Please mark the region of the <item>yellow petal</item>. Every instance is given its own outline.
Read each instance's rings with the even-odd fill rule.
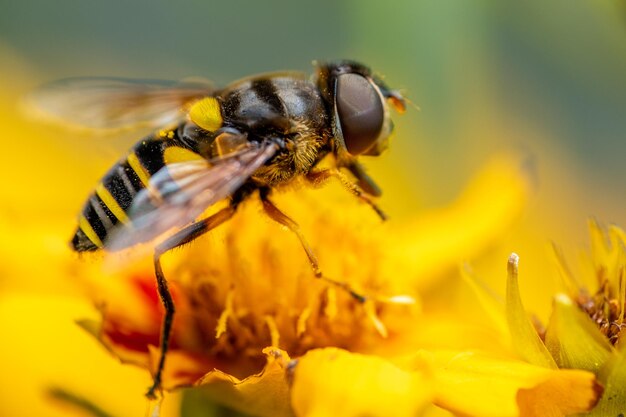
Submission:
[[[461,276],[469,288],[471,292],[476,298],[480,306],[484,311],[492,331],[497,332],[505,344],[510,345],[510,334],[502,301],[496,299],[492,291],[483,283],[471,274],[467,268],[461,268]]]
[[[603,387],[593,378],[591,374],[576,370],[561,370],[559,371],[551,371],[552,375],[545,375],[544,380],[537,384],[533,388],[520,390],[517,397],[521,416],[545,417],[570,415],[593,410],[603,392]]]
[[[553,243],[549,246],[556,262],[563,290],[575,297],[583,286],[569,268],[565,259],[565,257],[562,251],[556,244]]]
[[[593,219],[589,221],[589,225],[591,240],[591,250],[594,267],[593,276],[601,274],[602,278],[608,280],[609,283],[616,291],[619,287],[620,275],[624,273],[623,271],[626,264],[626,235],[622,229],[614,225],[607,228],[602,226]]]
[[[545,346],[539,337],[523,306],[519,291],[518,280],[518,265],[519,259],[516,254],[512,254],[509,259],[508,264],[508,269],[506,295],[506,315],[514,347],[520,356],[530,363],[549,368],[557,368],[556,364]]]
[[[432,353],[420,353],[409,359],[404,359],[404,366],[411,368],[411,361],[416,361],[419,367],[425,361],[430,361],[433,367],[435,397],[434,403],[443,408],[464,416],[489,417],[540,416],[560,416],[588,410],[596,403],[602,390],[592,373],[576,370],[557,370],[531,365],[525,362],[500,359],[473,352],[436,351]]]
[[[292,405],[297,417],[327,417],[337,416],[348,417],[367,416],[374,417],[378,416],[413,417],[417,415],[431,402],[431,389],[428,378],[421,372],[407,372],[378,357],[351,353],[337,348],[313,349],[299,359],[294,371],[292,391]]]
[[[527,162],[516,156],[506,155],[498,155],[479,172],[469,183],[459,198],[449,207],[418,215],[416,221],[402,224],[402,229],[393,234],[393,262],[397,262],[401,265],[399,270],[409,271],[408,276],[420,286],[428,286],[442,273],[454,268],[463,261],[473,258],[496,240],[521,213],[532,190],[533,172],[528,167]]]
[[[253,375],[242,380],[217,370],[206,374],[197,384],[197,389],[203,391],[209,399],[242,412],[254,415],[273,417],[287,417],[294,416],[290,406],[289,395],[289,388],[286,369],[289,362],[289,357],[286,352],[273,348],[266,348],[264,352],[267,358],[267,362],[264,368],[259,374]]]
[[[623,348],[619,354],[612,357],[607,363],[601,373],[601,377],[605,382],[605,388],[604,393],[599,403],[590,415],[595,417],[610,416],[622,416],[626,415],[626,350]]]
[[[413,320],[414,326],[411,330],[407,330],[409,325],[405,324],[402,331],[394,331],[384,342],[367,348],[367,353],[387,357],[408,355],[419,349],[442,349],[465,350],[472,349],[491,352],[498,355],[509,354],[513,357],[514,353],[498,331],[488,324],[486,325],[460,320],[458,315],[428,313],[428,315],[416,316]],[[393,324],[402,320],[402,317],[398,317]]]
[[[66,297],[5,294],[0,299],[0,327],[3,331],[0,351],[0,416],[23,416],[58,417],[72,415],[65,407],[58,407],[59,401],[51,402],[46,394],[51,388],[58,388],[89,400],[114,415],[143,415],[148,403],[143,395],[150,382],[148,375],[143,370],[122,365],[73,321],[78,318],[94,315],[93,308],[88,302]]]
[[[553,311],[546,332],[546,344],[559,367],[583,369],[597,373],[614,351],[608,340],[599,330],[589,317],[584,313],[565,295],[560,294],[555,297]]]

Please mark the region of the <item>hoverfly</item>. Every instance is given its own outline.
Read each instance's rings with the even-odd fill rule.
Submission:
[[[337,176],[351,193],[374,208],[383,220],[385,215],[370,198],[381,195],[380,189],[367,175],[357,159],[360,155],[377,156],[384,150],[393,127],[389,112],[389,106],[401,113],[405,110],[405,100],[399,92],[390,89],[364,65],[350,61],[317,64],[314,78],[309,80],[303,74],[288,72],[259,75],[235,82],[223,89],[214,89],[203,83],[140,82],[121,79],[93,78],[64,80],[45,87],[35,95],[37,106],[51,114],[79,125],[97,128],[116,128],[140,124],[162,129],[140,141],[106,173],[83,207],[71,245],[76,252],[123,249],[141,242],[155,242],[154,265],[158,291],[165,310],[160,345],[161,355],[148,396],[153,397],[160,386],[174,315],[174,304],[161,265],[161,256],[168,251],[192,241],[231,218],[241,203],[257,191],[267,216],[296,233],[316,275],[342,287],[359,300],[365,300],[345,283],[324,277],[314,254],[295,222],[272,203],[270,195],[273,188],[299,177],[315,183]],[[207,207],[228,198],[228,205],[207,218],[198,219]],[[334,162],[331,169],[320,169],[317,164],[329,154]],[[357,180],[353,183],[341,170],[348,170]],[[177,232],[166,235],[172,228]]]

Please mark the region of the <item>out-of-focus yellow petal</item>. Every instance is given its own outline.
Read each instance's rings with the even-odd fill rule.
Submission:
[[[68,266],[76,257],[70,250],[68,244],[68,235],[74,226],[72,216],[68,222],[52,213],[37,212],[26,209],[8,208],[6,202],[0,199],[0,258],[3,262],[0,266],[0,291],[28,291],[36,293],[53,293],[60,294],[77,293],[76,286],[69,277],[70,273]]]
[[[505,307],[501,300],[497,300],[492,292],[490,293],[486,285],[473,276],[468,270],[462,267],[461,276],[467,285],[472,293],[476,298],[480,307],[484,310],[493,330],[498,333],[498,337],[503,339],[503,343],[510,344],[510,334],[505,312]]]
[[[536,366],[523,362],[497,358],[474,352],[435,351],[431,353],[420,353],[413,357],[404,359],[403,364],[410,369],[412,361],[416,361],[419,367],[425,361],[430,361],[433,367],[435,397],[434,403],[441,407],[464,416],[488,417],[541,416],[560,416],[589,410],[595,405],[602,391],[593,374],[584,371],[572,370],[554,370]]]
[[[533,172],[526,161],[512,155],[500,155],[487,164],[470,182],[457,201],[447,208],[421,214],[411,223],[402,225],[402,229],[393,235],[394,242],[393,261],[399,264],[398,270],[407,271],[407,279],[413,279],[420,287],[429,286],[441,273],[456,267],[461,262],[474,257],[495,241],[520,214],[533,189]]]
[[[418,369],[414,372],[408,372],[379,357],[356,354],[336,348],[314,349],[299,358],[294,373],[292,391],[292,405],[297,417],[328,417],[339,416],[346,417],[369,416],[374,417],[378,416],[413,417],[419,415],[430,402],[432,393],[429,378],[425,376],[424,369]]]
[[[539,337],[523,306],[519,291],[518,280],[518,265],[519,259],[516,254],[512,254],[509,259],[508,264],[508,268],[506,296],[506,315],[514,347],[520,356],[532,364],[549,368],[556,368],[557,366],[550,353]]]
[[[74,408],[58,407],[58,400],[53,403],[46,394],[53,388],[58,388],[89,400],[115,416],[131,416],[144,415],[148,403],[143,394],[150,381],[146,373],[133,367],[123,366],[73,321],[77,318],[93,315],[93,309],[88,302],[67,297],[59,297],[11,294],[0,297],[0,328],[2,332],[2,342],[0,346],[0,386],[3,390],[0,394],[0,416],[23,416],[54,417],[69,416]]]
[[[607,338],[601,334],[597,327],[586,314],[581,311],[566,295],[560,294],[555,297],[552,314],[549,321],[546,333],[546,343],[547,347],[556,361],[559,367],[583,369],[597,373],[614,351]]]
[[[197,384],[199,389],[204,391],[208,398],[242,412],[257,415],[271,417],[289,417],[294,415],[290,407],[289,392],[289,387],[286,375],[286,369],[289,359],[287,353],[275,348],[267,348],[263,351],[266,355],[267,362],[264,368],[259,374],[253,375],[242,380],[217,370],[206,374]]]
[[[409,329],[405,324],[404,331],[395,331],[382,343],[368,347],[366,353],[389,357],[409,355],[420,349],[451,349],[460,351],[468,349],[492,352],[498,355],[510,352],[514,354],[497,329],[488,324],[476,323],[460,320],[458,316],[443,313],[439,314],[432,313],[422,317],[416,316],[413,320],[413,328]]]
[[[613,235],[609,236],[605,228],[603,228],[595,219],[590,219],[588,223],[591,241],[591,259],[593,260],[596,271],[599,269],[607,269],[603,272],[608,277],[615,276],[613,268],[617,265],[615,257],[616,257],[617,253],[615,246],[611,244],[616,236]]]

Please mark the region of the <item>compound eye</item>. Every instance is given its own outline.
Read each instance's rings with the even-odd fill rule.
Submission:
[[[384,107],[378,91],[374,87],[365,77],[352,73],[340,74],[337,79],[335,100],[340,126],[348,152],[354,155],[360,154],[368,150],[376,141],[380,135],[384,121]]]

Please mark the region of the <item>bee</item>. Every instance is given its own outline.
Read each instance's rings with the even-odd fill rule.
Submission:
[[[332,280],[322,274],[317,259],[295,221],[280,210],[269,198],[274,188],[300,177],[315,184],[336,176],[352,194],[372,207],[381,218],[386,217],[371,198],[380,196],[381,191],[357,160],[358,156],[377,156],[385,149],[393,128],[389,108],[404,113],[406,101],[399,92],[391,89],[366,66],[350,60],[333,63],[317,63],[314,76],[310,79],[301,73],[285,72],[257,75],[233,83],[220,90],[199,82],[163,82],[102,78],[70,79],[51,84],[35,94],[37,105],[47,113],[76,124],[94,128],[120,128],[138,124],[161,129],[135,144],[126,155],[106,173],[87,200],[81,212],[71,246],[76,252],[89,252],[101,249],[112,251],[124,249],[139,243],[150,242],[154,245],[154,265],[157,287],[165,312],[162,324],[159,362],[146,396],[154,398],[160,384],[169,344],[175,308],[161,264],[162,254],[188,243],[230,219],[243,201],[257,193],[267,216],[297,234],[315,275],[343,288],[360,301],[366,300],[343,282]],[[227,198],[227,206],[206,218],[199,218],[209,206]],[[317,166],[327,155],[333,159],[332,167],[324,169]],[[356,181],[345,175],[346,169]]]

